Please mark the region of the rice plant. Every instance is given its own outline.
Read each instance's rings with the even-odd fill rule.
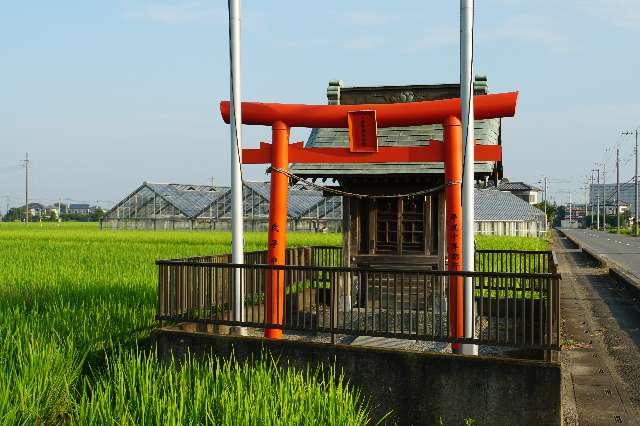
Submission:
[[[358,393],[349,390],[343,379],[332,370],[325,374],[321,371],[303,371],[290,368],[283,370],[270,358],[263,358],[254,363],[209,358],[203,361],[196,361],[188,357],[178,369],[174,363],[162,365],[155,358],[134,351],[119,353],[115,359],[109,361],[106,372],[93,384],[88,378],[84,382],[83,399],[76,418],[88,424],[124,424],[147,425],[165,424],[268,425],[323,425],[327,424],[354,425],[368,424],[369,420]]]
[[[222,232],[122,231],[100,231],[95,224],[0,224],[0,384],[0,424],[17,425],[50,424],[229,424],[229,416],[236,415],[248,424],[275,424],[290,420],[303,424],[314,424],[316,414],[322,422],[340,424],[347,418],[360,425],[368,410],[360,405],[359,397],[335,376],[328,382],[306,372],[292,373],[268,372],[250,366],[190,360],[185,368],[159,364],[154,355],[138,349],[155,325],[156,275],[155,259],[227,253],[230,248],[230,234]],[[266,382],[280,393],[281,407],[253,420],[248,415],[268,403],[252,401],[261,396],[248,394],[244,400],[231,398],[234,393],[222,392],[217,400],[208,392],[238,384],[236,394],[252,389],[254,380]],[[341,238],[338,234],[289,233],[289,245],[338,245]],[[265,249],[266,233],[246,233],[246,250]],[[296,404],[312,411],[307,420],[299,420],[296,407],[286,404]],[[214,373],[225,372],[225,379],[216,380]],[[318,404],[328,404],[321,412]]]
[[[550,250],[550,242],[549,238],[534,238],[528,237],[506,236],[476,235],[475,240],[477,249],[508,250],[516,250],[541,251]]]

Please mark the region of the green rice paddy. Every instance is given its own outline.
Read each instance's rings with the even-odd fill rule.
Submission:
[[[232,361],[188,359],[179,369],[172,363],[160,363],[146,341],[155,324],[156,282],[155,259],[210,255],[230,252],[230,234],[222,232],[138,231],[100,231],[96,224],[42,224],[0,223],[0,384],[0,424],[14,425],[55,424],[116,424],[120,425],[155,424],[367,424],[370,415],[364,399],[335,373],[287,370],[283,371],[273,367],[268,359],[249,365]],[[478,236],[478,248],[515,248],[535,250],[548,249],[547,240]],[[339,245],[342,237],[338,234],[289,233],[288,245]],[[246,233],[246,251],[265,249],[266,233]]]
[[[484,288],[479,289],[477,284],[475,292],[476,296],[495,299],[541,299],[540,287],[543,282],[529,279],[516,278],[483,282]],[[479,235],[475,237],[477,250],[511,250],[534,251],[548,251],[551,247],[550,236],[543,238],[534,238],[507,236],[493,236]],[[476,271],[524,272],[535,273],[548,272],[542,259],[524,261],[516,256],[510,259],[502,259],[498,256],[490,256],[481,260],[476,266]],[[500,286],[501,290],[491,289]]]
[[[361,397],[335,374],[275,369],[265,359],[253,365],[217,360],[188,360],[179,370],[174,364],[160,364],[145,341],[155,324],[156,282],[155,259],[227,253],[230,246],[230,234],[221,232],[100,231],[95,224],[16,224],[0,224],[0,389],[0,424],[14,425],[55,424],[167,424],[367,424],[369,413]],[[289,233],[290,245],[338,245],[341,235]],[[265,233],[246,233],[246,250],[265,249]]]
[[[492,250],[516,250],[539,251],[543,251],[550,250],[551,244],[550,235],[544,238],[534,238],[510,236],[477,235],[475,238],[477,249]]]

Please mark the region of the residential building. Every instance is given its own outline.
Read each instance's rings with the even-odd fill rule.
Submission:
[[[621,215],[631,211],[628,203],[624,202],[621,201],[618,207],[618,211]],[[609,205],[605,206],[607,216],[608,215],[616,215],[616,206],[615,204],[613,205]]]
[[[489,188],[492,187],[500,191],[509,192],[532,205],[538,204],[542,201],[539,196],[541,189],[521,181],[513,182],[504,179],[498,183],[497,187],[490,184]]]
[[[69,204],[69,206],[67,210],[68,213],[72,214],[89,215],[94,213],[96,209],[96,207],[89,204],[83,203],[79,204]]]
[[[615,183],[609,183],[605,184],[594,184],[590,185],[589,203],[596,206],[600,203],[601,209],[603,204],[607,204],[612,209],[610,214],[615,214],[616,195],[617,191],[617,187]],[[635,216],[635,182],[626,182],[620,184],[620,190],[619,194],[620,200],[620,204],[627,206],[631,216]],[[606,199],[606,203],[602,201]]]
[[[579,219],[583,218],[587,215],[589,214],[589,210],[585,211],[585,205],[581,203],[577,204],[571,204],[571,206],[567,205],[565,208],[567,219],[568,217],[569,213],[569,206],[571,210],[571,215],[572,219]]]
[[[544,212],[533,206],[521,198],[507,191],[500,191],[493,188],[488,189],[475,189],[475,227],[476,233],[487,235],[501,235],[531,237],[537,237],[546,232]]]

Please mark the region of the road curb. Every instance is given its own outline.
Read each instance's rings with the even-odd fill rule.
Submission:
[[[598,254],[591,250],[591,249],[584,246],[579,246],[582,252],[586,254],[592,258],[598,263],[600,267],[605,269],[609,268],[610,269],[611,268],[610,263],[611,263],[605,256],[601,255]]]
[[[560,229],[556,229],[560,233],[579,249],[597,262],[598,262],[600,267],[607,269],[610,276],[630,290],[637,296],[640,297],[640,278],[628,271],[618,265],[605,256],[597,254],[589,248],[583,245]]]
[[[614,267],[609,267],[609,275],[611,276],[630,290],[634,293],[636,297],[640,297],[640,279],[634,275],[620,268]]]

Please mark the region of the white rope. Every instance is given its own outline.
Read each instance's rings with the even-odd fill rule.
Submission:
[[[460,184],[462,182],[449,182],[446,184],[442,184],[435,187],[409,193],[378,195],[357,193],[340,190],[334,187],[318,185],[288,171],[277,167],[269,167],[266,172],[269,173],[274,172],[282,174],[295,181],[309,187],[325,192],[333,193],[333,194],[357,198],[363,199],[366,198],[374,199],[395,198],[406,198],[428,194],[439,191],[448,186]]]

